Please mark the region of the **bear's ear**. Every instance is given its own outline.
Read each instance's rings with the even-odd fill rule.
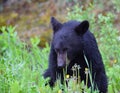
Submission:
[[[76,31],[78,35],[82,35],[88,30],[89,26],[89,22],[86,20],[82,22],[75,28],[75,32]]]
[[[62,24],[53,17],[51,17],[51,22],[54,33],[59,30],[62,26]]]

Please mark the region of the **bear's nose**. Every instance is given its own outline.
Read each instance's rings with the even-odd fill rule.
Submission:
[[[62,60],[58,60],[58,64],[57,62],[58,68],[64,68],[65,66],[65,62]]]
[[[61,68],[65,67],[66,63],[65,59],[64,54],[59,54],[58,52],[57,61],[57,65],[60,69]]]

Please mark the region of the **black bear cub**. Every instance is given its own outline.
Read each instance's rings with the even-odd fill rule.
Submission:
[[[55,82],[59,75],[60,77],[61,75],[61,82],[63,82],[64,78],[63,73],[63,69],[67,67],[67,74],[71,75],[72,77],[73,72],[71,68],[75,64],[79,65],[81,68],[79,72],[80,72],[80,74],[81,80],[86,81],[85,68],[86,68],[90,67],[92,71],[91,72],[92,78],[95,88],[97,88],[98,89],[100,93],[106,93],[107,91],[107,79],[102,58],[97,45],[96,40],[94,36],[89,30],[89,23],[87,20],[81,21],[83,22],[76,21],[74,20],[63,23],[61,23],[58,21],[53,17],[51,17],[51,22],[53,29],[53,38],[51,43],[51,47],[49,57],[49,66],[47,70],[46,70],[44,74],[44,78],[50,77],[49,85],[52,87],[53,87]],[[91,83],[89,78],[88,81],[88,87],[91,87]],[[88,63],[88,65],[86,61],[86,60],[87,58]],[[69,61],[65,60],[68,59]],[[86,59],[85,58],[86,56]]]

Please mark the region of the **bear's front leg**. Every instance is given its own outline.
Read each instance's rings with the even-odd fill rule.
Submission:
[[[100,72],[99,75],[96,75],[95,81],[96,83],[96,87],[99,89],[99,93],[107,93],[107,87],[108,83],[107,85],[107,80],[106,76],[104,72]]]
[[[53,87],[56,80],[57,75],[56,77],[57,69],[57,55],[54,49],[53,45],[51,45],[51,47],[49,57],[49,64],[48,68],[44,74],[43,77],[44,75],[44,79],[45,78],[49,77],[50,79],[49,84],[52,88]]]
[[[50,78],[50,80],[48,81],[49,82],[44,85],[48,85],[49,83],[50,87],[53,87],[54,85],[55,80],[56,82],[56,71],[55,73],[56,69],[54,68],[48,68],[43,75],[45,79],[48,78]]]

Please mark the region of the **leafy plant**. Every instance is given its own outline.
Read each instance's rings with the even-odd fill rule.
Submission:
[[[20,41],[18,37],[16,31],[15,33],[15,28],[11,26],[8,27],[2,27],[1,29],[2,33],[0,36],[0,45],[1,43],[0,50],[0,86],[0,93],[28,93],[26,92],[30,93],[30,92],[34,93],[39,92],[39,87],[44,85],[44,78],[43,80],[42,74],[44,69],[42,68],[46,65],[47,67],[47,64],[44,63],[47,62],[47,58],[49,49],[48,45],[43,49],[42,50],[37,47],[37,43],[40,41],[36,38],[31,40],[32,45],[31,48],[26,44],[25,43]],[[42,80],[43,82],[41,82]]]

